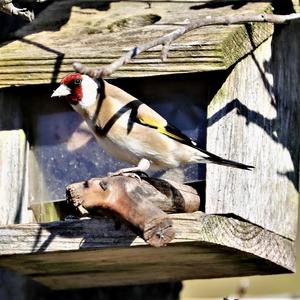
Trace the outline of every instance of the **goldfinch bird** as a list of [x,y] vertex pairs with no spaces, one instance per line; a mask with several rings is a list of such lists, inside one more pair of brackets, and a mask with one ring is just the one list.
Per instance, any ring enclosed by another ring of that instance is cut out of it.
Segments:
[[101,79],[94,80],[89,76],[76,73],[72,73],[63,78],[60,85],[53,93],[51,97],[58,97],[65,96],[67,100],[76,111],[81,114],[84,119],[88,124],[102,148],[117,159],[125,161],[136,167],[119,170],[117,174],[140,171],[144,172],[148,170],[160,170],[174,168],[185,164],[200,163],[211,163],[249,170],[253,168],[252,166],[229,160],[220,157],[198,147],[197,143],[184,134],[178,129],[169,123],[164,118],[151,108],[123,90]]

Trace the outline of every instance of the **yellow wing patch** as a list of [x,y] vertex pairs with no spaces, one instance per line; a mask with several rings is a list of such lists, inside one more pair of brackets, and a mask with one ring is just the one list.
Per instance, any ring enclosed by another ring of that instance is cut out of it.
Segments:
[[146,126],[152,127],[153,128],[157,130],[161,133],[174,139],[180,141],[185,141],[185,138],[181,137],[176,134],[169,131],[168,130],[165,126],[159,126],[156,122],[156,120],[152,119],[139,118],[140,123]]
[[156,129],[163,134],[164,134],[174,139],[181,141],[185,141],[186,140],[173,133],[169,132],[166,128],[167,127],[160,127]]
[[194,145],[193,141],[174,126],[170,124],[161,116],[156,112],[149,107],[144,104],[141,104],[138,108],[138,112],[136,116],[136,120],[141,124],[152,128],[156,130],[162,134],[167,136],[173,139],[188,145],[194,146]]
[[158,128],[159,125],[155,119],[147,118],[143,117],[143,118],[140,117],[138,118],[141,124],[152,127],[157,128]]

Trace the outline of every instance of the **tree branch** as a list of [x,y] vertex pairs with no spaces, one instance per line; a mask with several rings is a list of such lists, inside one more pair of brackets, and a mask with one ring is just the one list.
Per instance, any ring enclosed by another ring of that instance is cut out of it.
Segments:
[[82,74],[86,74],[94,78],[98,78],[108,76],[117,70],[122,66],[128,63],[139,54],[159,45],[163,45],[161,58],[164,62],[167,58],[168,51],[171,43],[186,33],[193,30],[204,26],[219,25],[242,24],[252,22],[267,22],[277,24],[285,24],[291,21],[300,19],[300,13],[293,13],[295,14],[285,15],[262,14],[254,15],[251,14],[224,16],[208,16],[204,19],[193,21],[171,32],[149,42],[135,47],[119,58],[107,66],[98,68],[89,68],[79,62],[73,63],[73,68],[78,72]]
[[189,186],[170,181],[158,179],[150,178],[138,180],[125,176],[111,176],[113,177],[93,178],[83,182],[73,183],[67,186],[66,193],[68,202],[74,205],[79,210],[82,215],[100,216],[105,215],[109,216],[128,225],[133,231],[139,235],[150,244],[156,247],[164,246],[174,238],[175,231],[172,225],[172,221],[166,212],[193,212],[198,211],[200,204],[200,198],[196,190]]

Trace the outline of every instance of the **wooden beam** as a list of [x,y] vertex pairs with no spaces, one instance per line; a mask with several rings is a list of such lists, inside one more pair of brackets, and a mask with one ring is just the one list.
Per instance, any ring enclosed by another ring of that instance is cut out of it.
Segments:
[[43,224],[12,225],[0,228],[0,266],[5,267],[30,277],[45,285],[55,289],[59,289],[115,285],[136,284],[199,278],[207,278],[270,274],[290,272],[295,270],[295,256],[293,243],[289,240],[252,224],[231,218],[204,214],[200,212],[189,214],[175,214],[171,216],[176,234],[175,238],[168,247],[158,248],[147,246],[144,241],[125,228],[115,230],[113,222],[108,218],[73,220]]

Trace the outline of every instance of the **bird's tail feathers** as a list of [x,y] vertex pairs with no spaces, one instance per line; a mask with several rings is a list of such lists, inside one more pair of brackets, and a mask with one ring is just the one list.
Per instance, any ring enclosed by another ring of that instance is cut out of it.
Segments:
[[202,152],[208,156],[204,158],[205,162],[217,164],[232,167],[247,170],[251,170],[255,167],[254,166],[248,165],[234,161],[230,160],[224,159],[218,156],[207,151],[200,149],[202,150],[198,149]]

